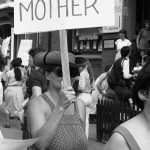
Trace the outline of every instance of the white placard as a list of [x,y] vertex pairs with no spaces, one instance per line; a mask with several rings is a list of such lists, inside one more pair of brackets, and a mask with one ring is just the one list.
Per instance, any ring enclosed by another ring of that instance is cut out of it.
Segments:
[[20,57],[22,60],[22,65],[27,66],[28,66],[28,62],[29,58],[28,52],[32,47],[32,40],[21,40],[19,48],[17,57]]
[[15,0],[14,3],[14,30],[15,34],[33,33],[38,32],[44,32],[49,31],[66,29],[85,28],[93,27],[108,26],[115,25],[114,10],[114,0]]
[[122,12],[123,8],[122,10],[123,4],[123,0],[115,0],[114,13],[115,11],[115,26],[109,26],[103,27],[103,33],[108,33],[117,32],[122,29]]
[[7,37],[7,38],[3,40],[2,44],[1,51],[4,57],[8,56],[7,55],[8,49],[9,51],[10,38],[11,37]]

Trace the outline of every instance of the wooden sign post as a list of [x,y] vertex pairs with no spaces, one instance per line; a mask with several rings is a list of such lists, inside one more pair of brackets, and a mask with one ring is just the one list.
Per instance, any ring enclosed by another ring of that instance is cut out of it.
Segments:
[[67,31],[65,30],[60,30],[59,32],[60,38],[60,42],[61,58],[62,66],[63,76],[63,80],[64,88],[66,88],[71,86],[70,79],[70,75],[69,64],[68,51],[67,36]]

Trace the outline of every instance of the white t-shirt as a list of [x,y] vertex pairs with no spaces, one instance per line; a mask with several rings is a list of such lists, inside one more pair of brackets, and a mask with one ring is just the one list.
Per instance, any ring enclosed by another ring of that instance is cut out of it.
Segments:
[[124,40],[118,39],[115,43],[117,47],[117,51],[120,51],[121,48],[125,46],[130,46],[132,43],[127,39]]
[[129,66],[130,68],[129,61],[130,61],[128,57],[123,61],[122,65],[123,71],[123,75],[124,79],[129,79],[133,76],[130,74],[130,71]]

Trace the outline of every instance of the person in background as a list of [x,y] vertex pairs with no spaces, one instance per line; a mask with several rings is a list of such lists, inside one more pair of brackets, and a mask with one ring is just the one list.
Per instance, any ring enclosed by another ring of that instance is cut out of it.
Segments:
[[131,95],[132,95],[131,91],[130,87],[131,89],[131,83],[132,79],[136,76],[130,73],[130,62],[129,58],[131,50],[130,46],[124,46],[123,48],[122,46],[121,53],[121,58],[120,58],[116,61],[115,61],[113,65],[115,74],[116,82],[116,87],[115,85],[114,90],[119,99],[120,100],[125,103],[127,102],[128,103],[131,105],[132,105],[132,100]]
[[4,110],[5,108],[6,117],[7,124],[3,126],[10,129],[10,117],[19,117],[20,120],[23,121],[23,116],[24,112],[22,108],[20,111],[20,109],[24,100],[23,90],[22,88],[22,84],[24,76],[24,74],[19,67],[20,67],[20,59],[16,58],[12,60],[11,65],[12,69],[6,73],[6,85],[5,83],[6,88],[4,92],[5,101]]
[[104,98],[105,100],[105,96],[107,92],[108,87],[107,78],[109,71],[111,67],[111,65],[106,65],[104,71],[104,73],[103,73],[96,79],[95,84],[95,88],[98,90],[99,94],[99,99],[100,99]]
[[24,79],[23,77],[22,86],[24,95],[25,97],[26,89],[26,85],[27,75],[27,71],[23,65],[22,67],[22,59],[19,57],[17,57],[19,65],[19,67],[24,74]]
[[146,56],[149,50],[150,52],[150,20],[145,20],[145,24],[144,22],[145,28],[142,28],[138,34],[136,41],[137,47],[139,50],[139,52],[141,56],[141,60],[139,61],[142,61],[142,58],[145,54]]
[[94,113],[96,109],[96,104],[97,103],[93,102],[92,95],[92,91],[93,91],[95,87],[94,86],[94,79],[93,70],[91,65],[88,59],[87,59],[83,57],[77,57],[76,59],[76,63],[79,67],[80,76],[79,77],[78,90],[78,94],[77,98],[81,100],[85,103],[86,109],[86,134],[88,138],[89,132],[89,114]]
[[[28,120],[29,131],[30,131],[32,137],[41,137],[39,141],[33,146],[34,150],[40,149],[61,150],[61,149],[68,150],[78,149],[79,150],[87,150],[87,139],[85,133],[85,107],[84,103],[76,98],[74,89],[71,87],[63,88],[63,82],[61,60],[61,56],[60,51],[53,51],[49,52],[41,52],[37,54],[34,58],[35,65],[40,67],[44,69],[45,74],[46,78],[49,82],[47,91],[41,95],[30,100],[28,104],[27,116]],[[79,76],[78,68],[75,63],[75,56],[68,52],[71,83],[72,86],[75,77]]]
[[150,61],[148,61],[143,67],[141,71],[139,73],[136,79],[135,84],[132,90],[132,97],[134,104],[141,108],[142,111],[138,115],[127,121],[118,126],[113,132],[112,135],[107,143],[104,147],[104,150],[148,150],[150,146],[149,137],[150,139],[150,118],[149,120],[150,112]]
[[122,47],[127,46],[131,46],[132,43],[127,39],[127,34],[126,30],[120,30],[119,33],[119,39],[115,42],[117,51],[117,53],[115,57],[115,61],[120,58],[121,58],[121,54],[120,51]]
[[5,62],[3,57],[1,53],[0,54],[0,105],[4,104],[3,103],[3,94],[4,94],[3,90],[3,86],[2,81],[4,77],[4,73],[3,73],[5,66]]
[[26,85],[27,89],[26,96],[24,97],[29,97],[30,99],[40,95],[47,90],[47,81],[44,74],[43,69],[36,66],[35,65],[33,60],[34,56],[40,52],[46,51],[44,49],[38,48],[34,48],[32,49],[28,52],[29,56],[29,65],[31,69],[31,73],[30,71],[29,76],[26,82]]

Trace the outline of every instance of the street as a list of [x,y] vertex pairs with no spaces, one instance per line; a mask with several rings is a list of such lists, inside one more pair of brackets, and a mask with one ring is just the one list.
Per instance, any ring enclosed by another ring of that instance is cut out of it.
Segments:
[[[3,128],[3,125],[6,123],[5,114],[1,106],[0,108],[0,129],[2,133],[5,138],[16,139],[21,139],[22,137],[21,125],[19,120],[15,119],[11,119],[11,128],[7,129],[8,128]],[[89,144],[91,148],[91,150],[102,150],[104,145],[104,144],[101,143],[96,141],[96,124],[90,124],[89,135]]]

